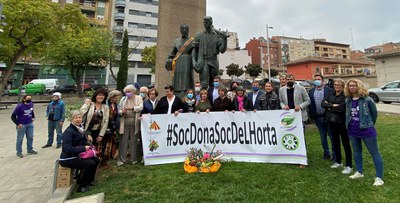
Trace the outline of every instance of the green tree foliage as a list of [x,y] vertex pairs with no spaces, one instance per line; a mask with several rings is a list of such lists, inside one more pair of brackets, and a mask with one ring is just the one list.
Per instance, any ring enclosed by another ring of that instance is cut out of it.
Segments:
[[226,71],[227,75],[229,75],[233,80],[233,76],[237,76],[238,77],[242,75],[243,75],[244,72],[242,68],[241,67],[240,69],[238,64],[231,63],[230,65],[226,66]]
[[255,64],[250,64],[249,62],[249,64],[245,66],[246,72],[246,73],[250,75],[250,78],[251,76],[254,81],[254,78],[258,77],[259,75],[262,71],[261,67],[259,65]]
[[128,73],[128,64],[129,48],[129,44],[128,31],[125,29],[123,37],[120,60],[119,68],[117,76],[117,89],[122,91],[125,86],[126,86]]
[[218,76],[222,76],[224,72],[224,70],[220,69],[218,71]]
[[275,77],[275,76],[279,75],[279,74],[278,70],[277,70],[273,68],[270,69],[271,75],[271,77]]
[[80,83],[82,77],[87,67],[91,67],[104,68],[106,65],[110,57],[110,45],[112,42],[112,34],[104,28],[88,26],[90,24],[85,24],[84,26],[78,27],[74,25],[65,27],[63,34],[58,40],[59,41],[53,43],[48,46],[45,56],[45,60],[56,65],[62,65],[70,70],[71,76],[75,81],[78,88],[79,96],[82,97],[82,87]]
[[147,47],[147,45],[141,53],[141,57],[143,62],[146,64],[150,64],[152,66],[151,69],[150,73],[155,73],[156,54],[156,52],[157,46],[155,45],[153,46]]
[[67,4],[63,7],[48,0],[2,0],[3,4],[3,13],[6,17],[5,24],[0,27],[4,32],[0,33],[0,43],[1,47],[0,56],[0,61],[6,62],[7,68],[0,86],[0,100],[3,91],[12,74],[12,70],[19,58],[24,54],[28,53],[34,56],[44,51],[47,45],[57,40],[58,36],[62,36],[62,28],[67,24],[76,24],[75,20],[81,15],[81,13],[78,7]]

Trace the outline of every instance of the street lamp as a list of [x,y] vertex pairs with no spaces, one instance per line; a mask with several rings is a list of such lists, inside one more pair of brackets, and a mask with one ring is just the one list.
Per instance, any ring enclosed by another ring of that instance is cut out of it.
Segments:
[[270,62],[270,56],[269,41],[269,29],[273,29],[273,27],[272,26],[268,26],[268,24],[266,25],[267,41],[267,55],[268,59],[267,57],[268,63],[268,75],[269,81],[271,81],[271,77]]
[[260,66],[262,70],[262,74],[261,72],[262,78],[264,78],[264,74],[263,61],[263,47],[261,46],[257,48],[260,49]]

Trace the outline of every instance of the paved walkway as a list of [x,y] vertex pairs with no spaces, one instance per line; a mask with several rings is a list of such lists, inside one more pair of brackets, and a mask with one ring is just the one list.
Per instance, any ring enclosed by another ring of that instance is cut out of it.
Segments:
[[[23,146],[23,158],[16,157],[16,132],[15,125],[10,118],[15,105],[9,106],[8,109],[0,109],[0,202],[32,202],[36,203],[41,202],[46,202],[50,199],[52,194],[54,169],[55,162],[59,157],[61,149],[56,149],[54,142],[52,148],[43,149],[41,148],[47,141],[47,124],[45,114],[46,104],[35,104],[35,111],[36,119],[34,122],[34,137],[33,148],[39,153],[36,155],[28,155],[26,149],[26,140],[24,137]],[[65,123],[64,128],[69,125],[69,123]]]
[[[0,203],[19,202],[47,202],[51,197],[52,193],[54,169],[54,163],[59,157],[61,149],[55,149],[55,142],[52,148],[42,149],[41,147],[47,142],[47,124],[45,114],[46,104],[35,104],[35,112],[36,116],[34,136],[34,149],[39,153],[36,155],[26,155],[26,139],[24,139],[23,148],[24,159],[16,156],[15,144],[16,140],[16,131],[15,126],[10,117],[15,105],[11,106],[7,109],[0,109]],[[385,104],[379,103],[377,106],[378,110],[382,112],[400,114],[400,104]],[[64,130],[69,124],[67,121],[64,125]]]

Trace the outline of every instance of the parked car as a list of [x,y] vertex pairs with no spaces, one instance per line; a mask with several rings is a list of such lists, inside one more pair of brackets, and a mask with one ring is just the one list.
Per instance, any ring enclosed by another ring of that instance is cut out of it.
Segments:
[[307,91],[308,91],[313,88],[313,84],[312,86],[309,82],[302,80],[298,81],[294,81],[296,82],[294,83],[304,87]]
[[58,79],[35,79],[28,83],[31,84],[45,84],[46,88],[46,90],[47,92],[54,89],[59,87],[59,83]]
[[62,86],[61,86],[57,88],[50,90],[49,93],[52,94],[55,92],[66,93],[77,93],[77,87],[74,85],[64,85]]
[[396,80],[389,83],[388,83],[380,88],[372,88],[367,91],[369,91],[369,95],[377,104],[380,100],[381,101],[386,104],[389,104],[393,102],[400,102],[400,80]]
[[20,93],[20,89],[26,90],[25,91],[25,93],[30,95],[34,94],[35,95],[41,95],[45,93],[46,91],[46,85],[44,84],[35,84],[29,83],[29,84],[21,86],[20,88],[9,90],[8,94],[11,95],[18,95]]

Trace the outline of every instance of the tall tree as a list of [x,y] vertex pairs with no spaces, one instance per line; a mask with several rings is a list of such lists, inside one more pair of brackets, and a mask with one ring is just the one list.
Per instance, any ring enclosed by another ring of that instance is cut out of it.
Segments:
[[75,81],[78,88],[79,96],[82,97],[82,89],[81,80],[85,71],[88,67],[101,68],[105,67],[110,57],[110,46],[112,39],[111,33],[104,28],[98,27],[93,27],[88,25],[78,29],[74,26],[65,27],[63,35],[59,40],[49,45],[45,56],[45,60],[55,65],[61,65],[69,69],[72,77]]
[[122,47],[121,52],[119,68],[117,76],[117,89],[122,91],[124,87],[125,87],[127,83],[128,69],[128,64],[129,48],[129,44],[128,31],[125,29],[123,37]]
[[141,53],[141,57],[143,62],[146,64],[147,64],[151,65],[151,69],[150,73],[155,73],[156,54],[157,47],[156,45],[148,47],[147,48],[147,45]]
[[60,5],[47,0],[37,0],[33,1],[27,0],[3,0],[3,13],[6,17],[5,24],[0,27],[3,31],[0,35],[0,46],[1,44],[0,60],[5,62],[7,66],[6,71],[0,84],[0,100],[3,91],[11,77],[13,68],[20,57],[27,53],[31,54],[34,56],[44,51],[47,45],[57,40],[57,36],[61,36],[61,28],[68,23],[73,24],[75,17],[81,15],[80,9],[75,6],[67,5],[60,7]]
[[253,81],[256,77],[258,77],[261,72],[262,72],[262,68],[259,65],[255,64],[250,64],[249,62],[249,64],[245,66],[246,72],[248,74],[252,77]]

